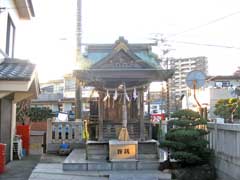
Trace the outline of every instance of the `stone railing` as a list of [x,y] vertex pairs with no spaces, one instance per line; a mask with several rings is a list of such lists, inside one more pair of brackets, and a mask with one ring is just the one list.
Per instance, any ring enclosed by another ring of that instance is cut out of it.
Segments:
[[57,152],[60,144],[63,142],[70,144],[71,148],[78,147],[83,144],[82,133],[83,126],[82,125],[82,121],[71,121],[65,122],[57,121],[54,117],[53,119],[49,119],[47,125],[47,152]]
[[224,124],[208,123],[208,129],[210,132],[208,136],[209,143],[209,147],[215,151],[215,165],[217,172],[218,178],[221,179],[236,180],[240,179],[240,128],[240,124]]

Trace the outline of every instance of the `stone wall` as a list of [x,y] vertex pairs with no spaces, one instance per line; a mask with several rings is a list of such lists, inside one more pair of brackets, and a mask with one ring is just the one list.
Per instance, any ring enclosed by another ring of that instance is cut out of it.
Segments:
[[215,152],[215,165],[217,172],[218,179],[221,180],[225,179],[232,180],[239,180],[240,178],[240,124],[222,124],[208,123],[208,128],[210,132],[209,136],[208,137],[210,144],[209,143],[210,148],[214,150]]

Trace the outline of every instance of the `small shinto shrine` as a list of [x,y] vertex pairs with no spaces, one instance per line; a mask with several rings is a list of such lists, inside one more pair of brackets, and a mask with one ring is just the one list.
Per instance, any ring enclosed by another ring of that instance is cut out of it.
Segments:
[[[145,169],[158,168],[159,165],[158,142],[151,140],[151,126],[149,117],[144,115],[144,107],[145,101],[144,94],[147,90],[151,82],[158,81],[166,81],[173,75],[174,71],[161,68],[156,55],[152,53],[152,44],[130,44],[121,36],[114,44],[94,44],[88,45],[87,53],[85,55],[85,61],[89,66],[88,68],[73,71],[77,81],[77,88],[81,89],[81,85],[94,87],[94,91],[98,97],[92,100],[90,96],[90,113],[89,117],[85,117],[81,112],[81,96],[76,96],[79,101],[75,106],[80,109],[76,114],[81,119],[88,118],[87,125],[89,135],[89,139],[86,143],[86,155],[85,160],[82,166],[77,165],[80,170],[99,170],[136,169],[134,170]],[[63,165],[63,170],[72,170],[72,165],[68,159]],[[105,165],[93,164],[100,161],[107,163]]]

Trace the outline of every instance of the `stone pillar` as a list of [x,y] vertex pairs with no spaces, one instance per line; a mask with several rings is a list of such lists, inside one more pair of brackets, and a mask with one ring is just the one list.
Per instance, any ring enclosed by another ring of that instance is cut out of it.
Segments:
[[145,140],[144,133],[144,92],[142,88],[140,91],[140,98],[139,96],[140,100],[140,119],[139,124],[140,122],[139,126],[140,124],[140,140],[143,140],[141,141]]
[[77,78],[76,77],[75,88],[75,119],[82,119],[82,97],[81,84],[80,80]]
[[73,133],[72,128],[73,128],[73,124],[71,124],[73,123],[69,124],[69,131],[68,138],[70,142],[73,138],[72,137]]
[[99,141],[103,140],[103,115],[104,105],[102,99],[103,101],[103,96],[99,91],[98,106],[98,139]]
[[50,119],[47,119],[47,144],[50,143],[52,143],[52,138],[53,140],[52,133],[53,135],[53,131],[52,127],[53,129],[52,124],[52,119],[48,118]]
[[62,141],[65,141],[66,139],[66,125],[63,121],[62,126]]

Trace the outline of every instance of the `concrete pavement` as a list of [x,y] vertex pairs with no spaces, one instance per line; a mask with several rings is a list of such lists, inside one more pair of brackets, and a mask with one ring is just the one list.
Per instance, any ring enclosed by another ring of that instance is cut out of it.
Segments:
[[131,171],[63,171],[62,168],[62,164],[56,163],[39,163],[33,171],[29,179],[30,180],[168,180],[172,179],[170,174],[155,170],[156,171],[149,171],[151,170],[145,171],[146,170],[138,171],[137,170]]
[[0,175],[0,180],[59,180],[171,180],[171,175],[166,173],[162,173],[161,171],[120,171],[63,171],[62,164],[66,157],[67,156],[59,156],[52,154],[43,154],[41,157],[32,155],[25,157],[21,160],[15,160],[7,164],[6,169],[4,173]]
[[24,157],[22,160],[16,160],[12,161],[6,165],[5,172],[2,174],[0,174],[0,180],[28,180],[29,176],[31,175],[32,171],[39,162],[40,160],[40,156],[32,155]]

